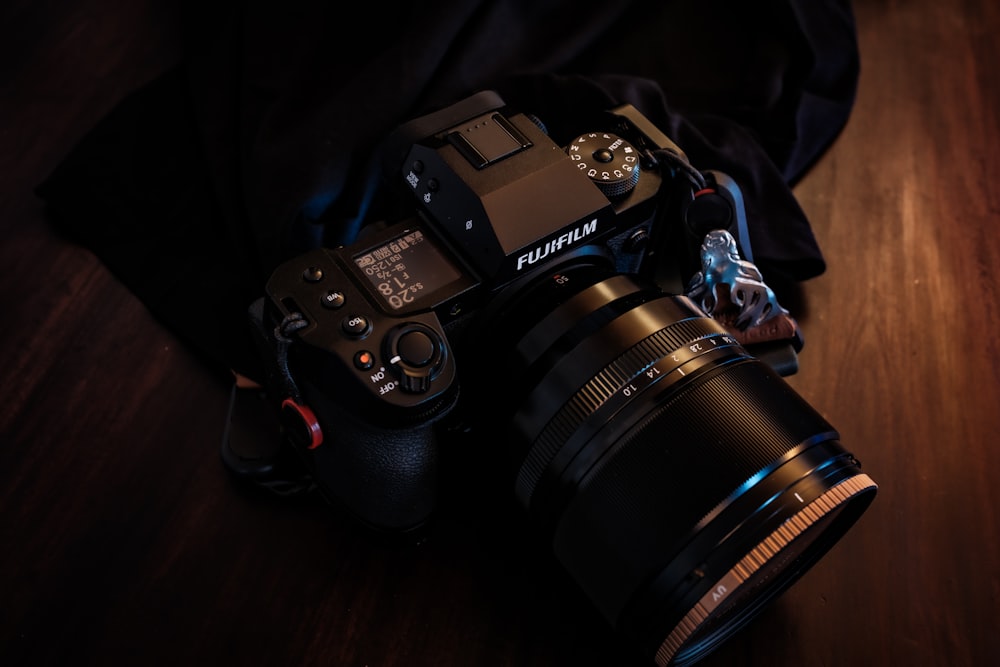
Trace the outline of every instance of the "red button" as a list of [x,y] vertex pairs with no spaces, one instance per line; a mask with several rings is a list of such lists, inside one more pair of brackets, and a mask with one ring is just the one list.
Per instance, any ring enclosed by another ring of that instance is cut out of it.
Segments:
[[356,353],[353,360],[356,367],[360,370],[367,370],[373,367],[374,363],[374,355],[369,351],[363,350]]

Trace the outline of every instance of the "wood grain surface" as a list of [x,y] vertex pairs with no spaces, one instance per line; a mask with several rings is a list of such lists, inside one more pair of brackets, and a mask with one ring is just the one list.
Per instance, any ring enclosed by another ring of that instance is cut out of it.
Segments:
[[[60,3],[8,0],[0,12],[0,561],[0,665],[319,665],[351,667],[637,665],[593,610],[520,540],[517,526],[483,524],[470,509],[452,514],[436,539],[412,548],[376,544],[323,506],[259,496],[234,485],[218,461],[229,383],[211,373],[89,252],[54,234],[33,191],[76,141],[125,94],[167,67],[177,56],[172,14],[150,1],[76,0]],[[796,188],[829,264],[825,275],[806,283],[796,313],[807,340],[792,384],[836,426],[881,490],[870,510],[826,558],[747,628],[702,663],[708,666],[886,665],[971,667],[1000,663],[1000,223],[1000,4],[987,0],[957,2],[858,0],[855,5],[862,56],[862,74],[856,110],[832,149]]]

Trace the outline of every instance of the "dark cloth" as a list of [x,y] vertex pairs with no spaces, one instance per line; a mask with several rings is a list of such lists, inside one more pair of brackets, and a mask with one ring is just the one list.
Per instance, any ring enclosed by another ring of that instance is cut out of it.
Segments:
[[159,318],[214,364],[253,375],[257,364],[246,333],[246,311],[276,264],[311,246],[350,241],[350,221],[366,211],[365,196],[379,142],[399,124],[484,89],[494,88],[511,104],[557,122],[583,110],[631,102],[679,145],[698,169],[726,171],[740,185],[746,201],[756,262],[766,277],[803,281],[824,272],[824,259],[791,187],[825,151],[846,123],[854,101],[859,65],[852,10],[848,0],[776,0],[758,3],[724,0],[702,3],[656,0],[599,3],[574,0],[393,2],[355,4],[348,16],[336,2],[308,0],[193,3],[185,10],[183,56],[175,68],[126,98],[71,152],[39,189],[57,228],[93,251]]

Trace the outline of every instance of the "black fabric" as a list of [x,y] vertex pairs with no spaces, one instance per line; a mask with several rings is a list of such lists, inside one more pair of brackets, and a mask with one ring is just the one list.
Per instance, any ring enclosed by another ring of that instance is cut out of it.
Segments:
[[366,211],[365,194],[378,144],[396,125],[486,88],[496,88],[508,102],[555,123],[587,110],[630,101],[678,143],[698,169],[722,169],[740,184],[748,207],[755,258],[766,278],[806,280],[825,270],[822,254],[790,188],[827,148],[848,121],[860,68],[849,0],[776,0],[758,3],[724,0],[702,3],[661,0],[598,3],[573,0],[391,2],[355,4],[349,14],[333,1],[289,0],[285,2],[191,3],[184,16],[184,56],[178,66],[125,100],[73,150],[39,189],[57,228],[94,251],[162,320],[215,364],[254,375],[257,364],[246,335],[245,312],[276,263],[316,244],[350,241],[350,220]]

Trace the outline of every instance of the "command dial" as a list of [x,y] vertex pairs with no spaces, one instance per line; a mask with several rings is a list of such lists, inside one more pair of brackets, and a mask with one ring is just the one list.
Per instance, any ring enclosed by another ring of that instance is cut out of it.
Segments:
[[631,191],[638,181],[640,174],[639,153],[630,143],[613,134],[600,132],[584,134],[576,138],[567,148],[567,153],[581,171],[585,173],[609,199],[619,197]]

